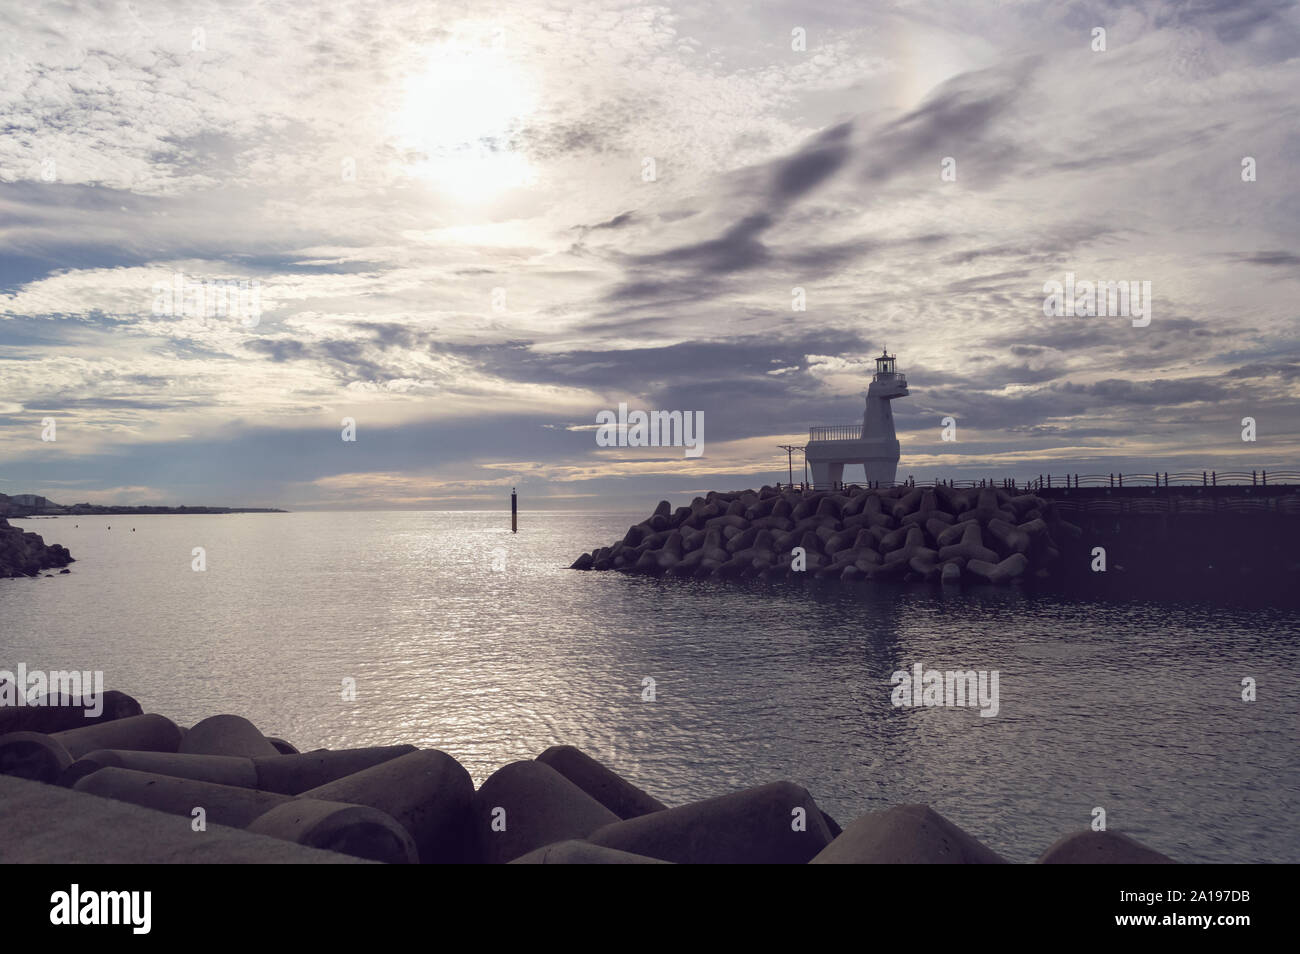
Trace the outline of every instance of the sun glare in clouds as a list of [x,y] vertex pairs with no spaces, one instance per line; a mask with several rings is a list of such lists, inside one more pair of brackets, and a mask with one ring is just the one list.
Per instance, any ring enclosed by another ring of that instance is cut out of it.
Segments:
[[537,106],[535,81],[509,58],[500,32],[482,31],[482,35],[454,39],[431,49],[423,69],[408,80],[394,130],[397,141],[410,158],[410,171],[446,195],[469,201],[483,201],[535,181],[536,173],[526,156],[516,149],[516,134]]

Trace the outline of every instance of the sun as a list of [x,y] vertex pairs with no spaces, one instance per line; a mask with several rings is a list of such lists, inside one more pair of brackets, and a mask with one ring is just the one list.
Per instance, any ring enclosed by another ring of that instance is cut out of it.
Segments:
[[518,147],[519,133],[538,105],[534,79],[513,63],[500,42],[457,39],[438,45],[430,51],[425,66],[408,80],[394,124],[395,139],[409,160],[410,170],[447,195],[470,201],[481,201],[536,181],[536,170]]

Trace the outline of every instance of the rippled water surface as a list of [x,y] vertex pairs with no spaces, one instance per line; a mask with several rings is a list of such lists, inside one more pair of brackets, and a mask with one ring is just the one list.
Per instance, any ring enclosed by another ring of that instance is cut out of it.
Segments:
[[[1299,625],[1295,611],[1144,603],[1102,604],[999,591],[945,592],[933,588],[706,583],[565,570],[578,553],[616,540],[640,514],[525,513],[520,534],[509,533],[508,514],[432,512],[68,518],[14,522],[72,550],[72,575],[0,581],[0,668],[103,669],[107,683],[186,726],[215,712],[237,712],[302,749],[410,742],[451,752],[480,782],[497,767],[563,741],[583,748],[671,805],[781,778],[801,782],[842,824],[869,810],[901,802],[926,802],[1012,860],[1029,862],[1062,833],[1087,827],[1094,807],[1105,807],[1109,824],[1182,861],[1300,861],[1297,660]],[[892,707],[890,675],[917,662],[936,668],[999,671],[1000,713],[988,719],[971,710]],[[1247,675],[1259,681],[1258,702],[1242,702],[1240,682]],[[206,548],[207,572],[193,572],[191,550]],[[344,678],[356,679],[358,701],[341,699]],[[642,701],[645,678],[654,679],[655,701]]]

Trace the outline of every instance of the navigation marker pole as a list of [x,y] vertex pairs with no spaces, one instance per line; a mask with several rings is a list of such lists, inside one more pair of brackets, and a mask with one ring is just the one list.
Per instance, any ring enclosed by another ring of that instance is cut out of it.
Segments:
[[512,533],[517,533],[517,494],[515,488],[512,488],[511,499],[511,517]]

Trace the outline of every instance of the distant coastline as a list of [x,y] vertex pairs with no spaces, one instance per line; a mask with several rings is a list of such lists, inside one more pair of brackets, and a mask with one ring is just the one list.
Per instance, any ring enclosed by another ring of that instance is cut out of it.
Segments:
[[96,505],[88,503],[79,503],[68,505],[59,504],[40,496],[28,494],[9,496],[0,493],[0,516],[12,518],[58,516],[99,515],[195,514],[282,513],[289,512],[278,508],[236,507],[139,505],[135,506],[115,505]]

